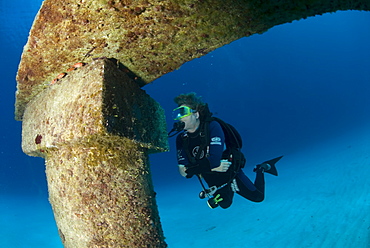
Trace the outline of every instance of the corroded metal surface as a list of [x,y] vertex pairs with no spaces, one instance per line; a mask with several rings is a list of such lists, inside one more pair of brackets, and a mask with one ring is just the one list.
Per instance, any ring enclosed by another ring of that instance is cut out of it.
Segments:
[[242,37],[264,32],[273,26],[314,15],[338,10],[355,9],[369,10],[369,4],[368,0],[346,1],[317,1],[305,0],[295,1],[223,0],[191,1],[187,0],[169,0],[165,1],[151,0],[65,0],[61,1],[45,0],[35,20],[27,43],[24,49],[17,77],[18,86],[16,106],[16,119],[21,120],[26,105],[31,99],[45,88],[61,72],[68,69],[71,65],[77,62],[90,62],[94,58],[101,57],[116,58],[126,66],[135,76],[137,81],[142,85],[150,82],[164,74],[172,71],[186,62],[204,55],[217,48]]
[[49,153],[46,162],[46,172],[48,181],[49,199],[52,206],[59,233],[61,240],[66,248],[99,247],[121,247],[140,248],[145,247],[162,248],[166,247],[158,212],[149,167],[147,154],[134,142],[128,139],[120,139],[116,137],[109,140],[105,139],[78,143],[68,146],[62,146]]
[[71,72],[39,94],[28,105],[24,115],[22,133],[22,148],[27,155],[45,157],[50,202],[52,206],[61,239],[65,247],[75,248],[80,247],[155,247],[162,248],[166,247],[157,208],[150,172],[148,153],[168,150],[164,113],[160,106],[110,60],[98,60]]
[[31,101],[25,114],[22,132],[22,148],[25,153],[36,156],[42,156],[41,150],[57,147],[61,144],[80,142],[81,139],[115,135],[128,138],[136,141],[151,151],[167,151],[167,139],[166,126],[163,109],[152,99],[134,82],[112,62],[108,60],[98,60],[70,73],[55,84],[51,85]]

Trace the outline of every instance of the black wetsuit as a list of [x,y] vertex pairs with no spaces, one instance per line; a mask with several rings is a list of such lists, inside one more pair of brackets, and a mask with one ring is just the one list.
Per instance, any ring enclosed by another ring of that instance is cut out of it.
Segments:
[[[195,167],[199,164],[206,164],[207,168],[202,170],[201,176],[204,178],[209,187],[215,186],[219,187],[227,182],[228,184],[217,191],[214,195],[220,194],[220,196],[223,200],[218,203],[222,208],[228,208],[232,203],[234,193],[229,182],[235,177],[237,184],[237,193],[245,198],[255,202],[259,202],[263,201],[265,188],[264,174],[258,169],[254,184],[240,169],[235,176],[234,172],[232,176],[230,168],[227,172],[215,172],[210,170],[221,165],[220,164],[225,147],[224,143],[225,139],[222,129],[219,123],[213,120],[210,124],[210,142],[209,148],[204,149],[199,157],[200,162],[193,159],[189,159],[189,156],[196,158],[202,140],[201,140],[199,128],[196,132],[192,133],[186,132],[178,135],[176,141],[178,165],[183,165],[187,168]],[[204,161],[205,159],[209,161]]]

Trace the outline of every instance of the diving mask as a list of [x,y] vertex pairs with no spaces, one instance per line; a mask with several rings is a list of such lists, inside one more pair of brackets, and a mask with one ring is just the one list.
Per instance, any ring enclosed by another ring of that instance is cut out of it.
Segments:
[[193,113],[196,112],[196,111],[187,106],[181,106],[173,110],[173,119],[175,120],[179,120],[187,116],[189,116]]

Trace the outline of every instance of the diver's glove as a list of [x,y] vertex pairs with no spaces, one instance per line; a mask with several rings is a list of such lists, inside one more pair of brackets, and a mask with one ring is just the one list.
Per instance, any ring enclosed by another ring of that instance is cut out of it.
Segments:
[[209,172],[210,170],[210,163],[208,159],[201,159],[198,164],[194,165],[187,166],[186,168],[187,168],[185,172],[187,174],[186,177],[186,178],[190,178],[195,175],[197,174],[201,174],[205,172]]

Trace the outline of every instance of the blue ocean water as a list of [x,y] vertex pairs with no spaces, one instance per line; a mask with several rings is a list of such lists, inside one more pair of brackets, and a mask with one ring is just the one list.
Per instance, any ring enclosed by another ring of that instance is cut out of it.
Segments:
[[[268,202],[257,205],[250,204],[244,199],[237,198],[232,208],[223,212],[210,210],[197,197],[199,186],[196,181],[182,179],[178,174],[174,151],[174,139],[170,140],[171,152],[151,155],[151,166],[164,230],[169,246],[174,248],[189,247],[201,248],[211,245],[215,248],[223,247],[288,247],[286,242],[275,242],[276,246],[255,244],[251,233],[264,233],[263,225],[259,226],[250,217],[262,209],[266,211],[283,202],[291,202],[292,206],[285,206],[290,210],[303,193],[310,203],[317,198],[333,199],[330,187],[335,184],[335,189],[346,188],[349,182],[354,183],[350,176],[351,167],[344,167],[328,174],[319,173],[346,161],[345,166],[355,166],[370,165],[367,155],[369,151],[365,132],[370,124],[370,28],[370,12],[346,11],[309,18],[275,27],[263,34],[241,39],[185,64],[179,69],[160,78],[144,88],[165,109],[169,130],[172,126],[171,112],[174,107],[173,98],[180,93],[197,92],[210,106],[215,115],[233,124],[242,134],[244,141],[244,151],[248,159],[246,170],[250,170],[254,164],[281,155],[286,155],[280,163],[281,177],[266,179]],[[2,126],[0,153],[1,168],[0,181],[0,247],[24,248],[49,247],[62,247],[48,202],[44,163],[43,159],[25,156],[21,150],[21,123],[14,121],[14,96],[16,88],[15,77],[23,48],[34,17],[42,1],[0,1],[0,46],[2,57],[1,70],[3,89],[0,93],[2,118]],[[318,235],[311,237],[322,242],[306,241],[305,247],[333,247],[340,237],[341,230],[354,230],[368,234],[369,230],[357,230],[365,224],[358,224],[332,233],[332,242]],[[341,193],[344,199],[356,195],[355,207],[370,212],[369,193],[368,183],[363,188]],[[280,218],[274,215],[258,217],[258,223],[266,222],[270,226],[277,226],[295,214],[312,226],[312,220],[306,220],[303,210]],[[370,236],[350,237],[358,247],[370,247]],[[221,229],[239,236],[225,243],[216,238]],[[359,213],[344,212],[350,217],[354,216],[370,226],[370,220]],[[306,204],[307,215],[313,216],[312,211],[325,202],[318,200],[316,205]],[[336,218],[335,227],[345,225],[347,219]],[[285,188],[294,181],[298,187],[289,186],[289,194]],[[355,174],[359,182],[365,179]],[[314,188],[323,191],[312,191],[312,183]],[[304,234],[309,230],[300,229]],[[193,235],[198,231],[203,235]],[[296,241],[301,236],[297,232]],[[251,214],[245,216],[247,209]],[[309,232],[316,233],[314,228]]]

